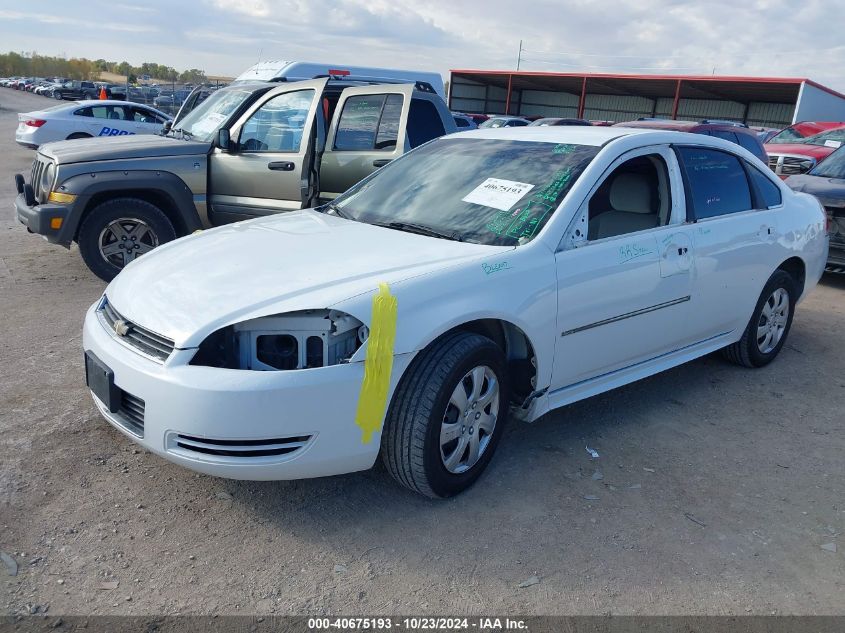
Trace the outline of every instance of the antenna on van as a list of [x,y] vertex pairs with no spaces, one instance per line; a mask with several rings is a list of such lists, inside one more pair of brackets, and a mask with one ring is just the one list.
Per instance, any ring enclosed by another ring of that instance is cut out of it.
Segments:
[[[260,65],[261,56],[263,51],[262,47],[261,49],[260,47],[258,53],[258,58],[257,65]],[[257,75],[259,71],[258,67],[255,68],[257,69],[255,71]]]

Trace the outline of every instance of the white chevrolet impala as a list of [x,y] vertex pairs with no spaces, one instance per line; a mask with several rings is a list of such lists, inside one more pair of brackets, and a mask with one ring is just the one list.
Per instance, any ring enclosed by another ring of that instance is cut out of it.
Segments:
[[778,356],[789,332],[796,305],[819,281],[827,256],[826,218],[816,199],[788,189],[754,156],[735,144],[702,135],[620,128],[530,127],[468,132],[437,139],[392,162],[326,206],[216,228],[166,244],[125,268],[88,312],[83,330],[87,382],[102,416],[123,433],[159,456],[200,472],[240,479],[290,479],[338,474],[370,468],[379,455],[398,482],[424,495],[443,498],[469,487],[489,464],[509,417],[530,422],[552,410],[719,350],[741,366],[762,367]]

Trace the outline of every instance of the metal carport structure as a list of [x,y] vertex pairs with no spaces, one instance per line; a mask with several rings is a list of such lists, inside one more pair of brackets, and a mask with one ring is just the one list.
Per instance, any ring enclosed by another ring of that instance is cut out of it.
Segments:
[[799,120],[845,120],[845,96],[810,79],[763,77],[558,73],[515,71],[451,70],[449,104],[454,111],[523,115],[575,117],[597,120],[622,121],[645,117],[661,117],[684,120],[725,119],[766,127],[783,127]]

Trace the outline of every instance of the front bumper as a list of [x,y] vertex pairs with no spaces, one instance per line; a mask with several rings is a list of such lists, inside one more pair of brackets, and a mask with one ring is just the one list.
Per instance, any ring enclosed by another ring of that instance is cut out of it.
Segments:
[[[195,350],[175,350],[162,365],[136,352],[103,325],[96,310],[99,302],[87,312],[83,332],[83,347],[86,352],[92,352],[114,372],[114,384],[141,404],[143,425],[140,434],[120,411],[112,413],[94,396],[95,404],[106,419],[129,438],[161,457],[195,471],[228,478],[254,480],[280,480],[326,476],[369,469],[380,451],[380,432],[367,444],[362,443],[362,431],[354,422],[363,376],[363,362],[314,369],[285,372],[232,370],[187,365]],[[265,446],[293,446],[291,451],[278,455],[236,453],[245,446],[250,449]],[[395,357],[390,394],[413,356],[407,354]],[[237,454],[209,454],[208,446],[226,449],[217,452]]]
[[[28,205],[25,194],[20,192],[15,199],[15,206],[17,218],[30,232],[39,234],[45,237],[48,242],[69,246],[72,240],[72,236],[68,236],[68,218],[72,211],[72,206],[68,205],[48,204],[40,204]],[[55,218],[61,218],[61,224],[59,229],[52,228],[52,223]]]

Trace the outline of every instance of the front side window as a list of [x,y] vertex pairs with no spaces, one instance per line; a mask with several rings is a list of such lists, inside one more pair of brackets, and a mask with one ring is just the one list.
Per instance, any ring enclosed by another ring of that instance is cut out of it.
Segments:
[[658,227],[668,224],[671,213],[670,183],[666,163],[660,155],[654,154],[634,158],[624,162],[612,172],[591,197],[589,204],[588,239],[595,240],[627,234]]
[[315,90],[302,90],[278,95],[268,100],[251,116],[243,126],[240,134],[239,147],[243,152],[299,152],[309,111],[315,95]]
[[678,151],[685,169],[689,191],[688,205],[690,205],[694,218],[698,220],[750,210],[753,206],[746,172],[738,158],[731,154],[716,150],[691,147],[680,147]]
[[545,226],[580,175],[601,149],[595,146],[471,138],[442,138],[411,152],[389,164],[339,197],[333,204],[340,216],[363,222],[394,227],[410,226],[412,231],[423,228],[453,239],[491,245],[518,245],[528,242]]

